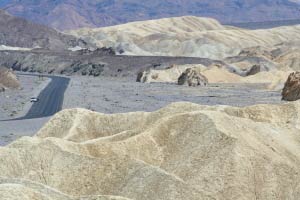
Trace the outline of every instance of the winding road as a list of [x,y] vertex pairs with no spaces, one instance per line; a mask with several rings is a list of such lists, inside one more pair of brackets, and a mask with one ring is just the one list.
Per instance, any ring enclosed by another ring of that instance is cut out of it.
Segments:
[[[70,79],[65,77],[53,76],[47,75],[43,75],[43,77],[51,78],[51,82],[42,90],[38,97],[39,101],[34,103],[33,104],[25,116],[12,120],[19,120],[30,119],[46,117],[54,115],[56,113],[62,109],[63,100],[64,98],[64,94],[68,86]],[[33,75],[23,74],[21,75],[36,76],[40,76],[38,75]]]

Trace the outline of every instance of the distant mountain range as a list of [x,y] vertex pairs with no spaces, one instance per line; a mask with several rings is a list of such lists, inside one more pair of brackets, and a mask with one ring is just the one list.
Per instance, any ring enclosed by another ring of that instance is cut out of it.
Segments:
[[114,25],[134,21],[188,15],[212,17],[224,23],[254,22],[267,21],[287,20],[292,19],[300,19],[300,5],[298,0],[153,0],[149,1],[131,0],[39,0],[0,0],[0,7],[5,9],[9,12],[14,15],[23,17],[37,23],[44,24],[62,30],[76,29],[83,27],[97,27]]

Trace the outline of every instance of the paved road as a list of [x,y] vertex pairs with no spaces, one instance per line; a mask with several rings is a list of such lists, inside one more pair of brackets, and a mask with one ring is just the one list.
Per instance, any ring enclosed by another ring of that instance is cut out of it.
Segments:
[[[34,103],[33,104],[25,116],[13,120],[17,120],[30,119],[39,118],[51,116],[53,115],[62,109],[62,107],[64,96],[65,90],[67,89],[70,79],[68,78],[55,76],[51,76],[45,75],[44,77],[52,78],[51,79],[51,81],[42,92],[38,95],[39,101]],[[37,75],[32,75],[35,76],[39,76]]]

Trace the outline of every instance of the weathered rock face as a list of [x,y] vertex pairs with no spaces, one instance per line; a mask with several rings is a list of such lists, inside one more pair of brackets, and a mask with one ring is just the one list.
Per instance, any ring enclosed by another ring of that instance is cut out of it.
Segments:
[[192,87],[199,86],[206,86],[208,83],[208,81],[206,77],[202,75],[200,70],[197,68],[188,68],[187,70],[182,73],[178,79],[178,85],[182,85],[187,84],[189,86],[194,86]]
[[223,106],[211,107],[188,103],[180,103],[172,104],[158,111],[150,113],[140,112],[124,114],[105,115],[82,109],[74,109],[62,111],[53,117],[39,132],[35,137],[24,137],[5,147],[0,148],[0,198],[7,200],[30,200],[34,199],[73,200],[117,199],[160,200],[179,200],[220,199],[224,200],[241,199],[245,200],[262,199],[282,200],[283,199],[296,200],[300,199],[300,136],[299,132],[300,101],[279,105],[259,105],[243,108],[239,108]]
[[300,72],[294,72],[290,74],[284,86],[282,93],[282,100],[291,101],[295,101],[299,99],[300,99]]

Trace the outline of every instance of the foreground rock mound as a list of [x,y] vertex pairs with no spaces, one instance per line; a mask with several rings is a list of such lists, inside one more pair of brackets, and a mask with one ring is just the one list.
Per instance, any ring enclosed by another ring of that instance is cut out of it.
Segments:
[[279,200],[283,199],[298,200],[300,196],[300,140],[299,127],[300,101],[281,105],[260,105],[243,108],[237,108],[224,106],[212,107],[188,103],[178,103],[170,105],[158,111],[150,113],[140,112],[133,113],[108,115],[97,113],[82,109],[74,109],[62,111],[56,115],[33,137],[24,137],[7,146],[0,149],[0,196],[7,200],[20,199],[89,200],[100,199],[178,200],[221,199],[274,199]]
[[0,67],[0,91],[4,91],[5,89],[6,88],[15,89],[20,87],[20,85],[19,81],[16,76],[13,72],[13,71],[3,67]]
[[201,70],[198,68],[188,68],[182,73],[178,79],[178,85],[183,85],[187,84],[189,86],[194,86],[192,87],[199,86],[206,86],[208,83],[208,81],[206,77],[201,74]]
[[291,101],[295,101],[299,99],[300,99],[300,72],[294,72],[290,74],[284,86],[282,93],[282,100]]

